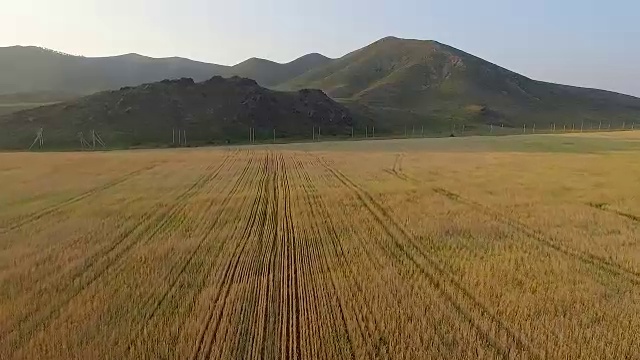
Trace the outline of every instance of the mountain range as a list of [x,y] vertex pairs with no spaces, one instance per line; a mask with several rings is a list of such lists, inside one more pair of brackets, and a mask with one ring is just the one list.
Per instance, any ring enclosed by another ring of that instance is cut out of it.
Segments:
[[126,86],[133,86],[168,79],[191,78],[195,81],[203,81],[215,76],[231,77],[236,76],[254,79],[263,86],[275,86],[331,61],[332,60],[319,54],[309,54],[286,64],[282,64],[267,60],[255,58],[249,59],[234,66],[211,64],[178,57],[166,58],[153,58],[135,54],[128,54],[110,57],[88,57],[74,56],[43,48],[15,46],[0,48],[0,94],[58,92],[69,94],[86,95],[105,90],[111,90]]
[[[375,125],[379,133],[397,133],[408,126],[423,126],[430,132],[445,132],[456,124],[479,128],[492,124],[508,127],[518,127],[524,124],[568,124],[584,121],[632,122],[640,118],[640,98],[612,92],[548,83],[531,79],[439,42],[386,37],[337,59],[331,59],[319,54],[310,54],[285,64],[254,58],[233,66],[216,65],[179,58],[156,59],[133,54],[101,58],[76,57],[36,47],[18,47],[0,48],[0,107],[3,97],[10,98],[12,93],[19,93],[25,104],[31,94],[56,94],[60,94],[61,100],[68,100],[70,94],[82,96],[99,91],[110,90],[168,79],[191,78],[197,83],[215,76],[229,77],[236,76],[253,79],[261,86],[280,91],[297,91],[303,89],[319,89],[347,108],[355,120]],[[212,117],[207,121],[219,121]]]

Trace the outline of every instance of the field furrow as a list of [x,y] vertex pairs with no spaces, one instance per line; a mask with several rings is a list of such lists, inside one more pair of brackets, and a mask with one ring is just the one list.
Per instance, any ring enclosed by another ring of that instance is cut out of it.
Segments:
[[[193,184],[177,196],[178,201],[171,199],[171,206],[162,208],[153,208],[129,228],[118,234],[108,247],[104,248],[85,259],[81,266],[69,272],[64,279],[54,279],[50,282],[43,282],[38,291],[50,294],[65,294],[61,296],[53,296],[58,301],[52,302],[48,301],[45,306],[40,305],[38,310],[34,313],[25,315],[14,329],[20,329],[20,333],[11,333],[4,337],[4,341],[14,341],[11,347],[15,347],[35,336],[34,331],[38,328],[46,328],[51,321],[80,294],[95,283],[99,281],[108,282],[100,278],[110,273],[114,276],[121,272],[123,267],[127,266],[126,256],[139,244],[161,232],[184,207],[189,198],[195,194],[198,188],[217,175],[229,158],[225,158],[222,163],[208,167],[202,175]],[[24,334],[30,334],[27,338]]]
[[131,152],[24,154],[4,154],[0,217],[0,359],[277,359],[553,359],[636,358],[640,348],[640,252],[636,179],[640,177],[635,152],[567,153],[490,151],[486,143],[479,151],[460,148],[466,139],[456,139],[261,145],[246,147],[167,149]]
[[458,312],[460,316],[472,325],[485,342],[503,356],[538,356],[537,352],[530,348],[528,341],[524,340],[520,334],[516,334],[504,321],[496,317],[495,313],[479,301],[471,292],[456,281],[447,271],[442,268],[416,245],[413,238],[373,197],[343,174],[325,162],[325,166],[339,181],[352,190],[388,235],[390,240],[394,241],[398,251],[421,270],[430,283],[451,306]]
[[43,218],[58,212],[66,207],[73,205],[91,197],[101,192],[108,190],[133,178],[137,175],[150,170],[158,165],[149,165],[119,177],[103,185],[94,188],[56,204],[47,207],[36,212],[15,218],[11,218],[4,221],[7,224],[3,227],[0,227],[0,235],[5,234],[9,232],[26,226]]
[[635,285],[640,285],[640,273],[624,267],[606,258],[588,252],[582,251],[563,245],[562,241],[558,240],[538,229],[534,229],[520,221],[510,216],[495,210],[490,207],[469,199],[464,198],[457,194],[443,188],[434,188],[436,193],[446,197],[451,200],[473,207],[492,220],[502,223],[512,228],[516,231],[524,233],[530,238],[545,246],[566,256],[576,260],[588,266],[591,266],[601,271],[608,273],[626,280]]

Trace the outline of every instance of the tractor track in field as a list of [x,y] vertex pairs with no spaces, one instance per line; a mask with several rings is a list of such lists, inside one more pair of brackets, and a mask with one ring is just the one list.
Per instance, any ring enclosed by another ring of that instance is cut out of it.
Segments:
[[[263,284],[262,278],[265,276],[265,259],[268,258],[269,250],[265,250],[262,240],[272,232],[276,231],[277,224],[268,222],[268,206],[263,206],[257,214],[256,223],[251,224],[250,228],[255,230],[255,236],[252,240],[254,250],[257,255],[249,265],[251,267],[243,273],[249,280],[255,279],[249,290],[242,293],[239,301],[243,304],[239,314],[240,318],[240,323],[238,324],[237,335],[233,347],[235,354],[242,358],[251,358],[251,353],[257,345],[263,343],[257,338],[265,335],[260,332],[255,330],[256,324],[261,325],[261,315],[260,310],[263,303],[260,289]],[[261,189],[266,192],[265,188]],[[266,274],[267,279],[269,274]]]
[[[302,161],[298,159],[294,159],[295,168],[299,175],[305,195],[305,204],[310,214],[311,226],[317,240],[322,239],[321,230],[322,226],[317,219],[324,219],[325,230],[328,232],[331,244],[339,260],[340,268],[345,268],[348,272],[342,271],[343,277],[350,280],[349,282],[355,284],[358,294],[364,293],[354,274],[354,270],[346,256],[336,229],[331,216],[325,202],[318,195],[318,190],[306,169]],[[334,320],[335,324],[340,323],[347,337],[348,347],[348,357],[352,359],[356,359],[354,341],[349,331],[349,327],[346,318],[346,301],[339,291],[334,277],[329,270],[331,267],[327,260],[326,248],[322,248],[326,250],[316,249],[318,259],[323,265],[324,271],[329,272],[330,293],[335,294],[338,299],[337,303],[339,311],[339,319]],[[365,340],[368,336],[375,338],[375,333],[372,337],[361,322],[357,321],[358,329],[361,337]],[[372,314],[364,300],[360,296],[358,297],[361,309],[366,310],[363,315],[368,318],[372,318]],[[380,333],[380,329],[376,328],[376,333]],[[379,321],[373,320],[374,325]]]
[[[188,266],[189,266],[213,230],[218,224],[221,218],[220,216],[226,210],[229,203],[240,187],[239,185],[243,183],[252,164],[252,158],[249,158],[238,179],[228,194],[220,201],[220,209],[215,216],[215,221],[208,227],[200,238],[196,246],[188,256],[184,263],[180,264],[179,262],[174,263],[167,275],[163,278],[163,282],[169,282],[169,286],[152,308],[150,312],[145,317],[145,322],[152,320],[158,310],[167,299],[170,294],[175,290],[178,282]],[[204,212],[207,215],[215,203],[210,202]],[[148,308],[153,301],[150,297],[142,308]],[[171,275],[177,270],[175,277]]]
[[[143,220],[136,224],[132,229],[125,231],[123,235],[110,246],[103,250],[90,256],[71,278],[61,293],[69,293],[53,305],[39,312],[35,316],[31,314],[26,315],[17,321],[12,330],[0,334],[4,341],[11,341],[19,329],[33,336],[33,330],[52,320],[60,311],[83,291],[94,283],[119,261],[123,259],[123,255],[127,252],[146,235],[152,237],[167,223],[168,218],[175,215],[181,205],[194,195],[196,191],[217,176],[230,159],[228,154],[217,167],[210,165],[207,172],[198,178],[194,184],[178,196],[177,200],[166,210],[154,217],[160,224],[151,229],[151,225],[157,221],[151,221],[156,209],[143,215]],[[19,340],[14,340],[12,348],[16,349],[21,344],[29,339],[23,337]],[[120,251],[115,253],[119,245],[124,243],[129,237],[133,240]],[[88,272],[99,265],[103,265],[94,273]],[[90,275],[86,282],[81,282],[86,273]]]
[[127,181],[144,172],[149,171],[158,166],[157,163],[153,165],[144,167],[119,177],[100,186],[93,188],[78,195],[58,203],[49,206],[45,208],[13,220],[7,220],[7,222],[13,222],[12,225],[0,229],[0,235],[5,234],[29,224],[33,223],[48,216],[56,213],[60,210],[77,203],[102,192],[110,189]]
[[630,220],[636,223],[640,223],[640,216],[628,213],[615,209],[611,208],[608,204],[600,203],[587,203],[587,206],[608,213],[620,216]]
[[[204,323],[197,337],[195,345],[189,358],[191,359],[202,358],[207,358],[211,356],[212,346],[216,339],[217,330],[225,308],[234,278],[236,274],[241,256],[249,240],[249,235],[255,224],[260,213],[266,215],[266,208],[268,205],[268,200],[266,199],[271,177],[269,173],[271,158],[269,153],[264,161],[259,179],[258,193],[249,209],[249,218],[242,231],[241,237],[233,247],[229,261],[225,265],[222,276],[217,286],[218,290],[215,297],[211,303],[208,313],[206,314]],[[222,303],[220,311],[216,314],[218,303]]]
[[[141,324],[137,329],[134,336],[131,337],[128,347],[129,354],[133,349],[133,343],[136,339],[156,316],[161,308],[171,295],[176,293],[179,282],[186,270],[193,262],[196,256],[207,240],[215,228],[219,225],[223,215],[228,212],[230,203],[237,193],[247,185],[247,180],[249,180],[254,158],[250,156],[247,162],[229,191],[219,203],[219,208],[214,217],[215,220],[208,226],[200,236],[196,246],[183,263],[176,262],[171,268],[165,277],[163,282],[169,282],[169,286],[155,302],[153,296],[146,299],[142,309],[152,309],[146,313]],[[212,254],[212,258],[207,269],[203,263],[196,271],[200,277],[210,272],[215,263],[214,259],[217,259],[221,250],[215,254]],[[193,297],[201,292],[204,285],[204,280],[197,289],[193,293]],[[213,199],[207,206],[205,213],[208,213],[214,204]],[[176,275],[171,280],[172,274],[179,269]],[[188,310],[191,311],[193,304],[192,302]]]
[[[213,170],[215,169],[214,164],[211,164],[206,167],[204,173],[198,177],[186,192],[196,191],[189,196],[185,198],[185,191],[179,194],[177,200],[171,200],[174,204],[173,206],[186,199],[187,200],[192,198],[194,194],[206,184],[210,182],[217,176],[220,169]],[[142,227],[151,217],[159,211],[162,211],[161,207],[162,203],[157,203],[151,211],[147,211],[142,217],[141,221],[138,221],[137,224],[124,232],[125,233],[121,239],[125,239],[126,235],[131,233]],[[79,237],[65,245],[59,250],[64,251],[76,245],[82,241],[83,237],[79,235]],[[100,256],[99,251],[97,254],[93,254],[86,260],[84,262],[89,263],[88,267],[95,263],[95,258]],[[186,204],[184,202],[179,210],[183,210]],[[222,166],[226,164],[223,163],[228,159],[224,159],[222,163],[218,165]],[[179,211],[177,211],[172,213],[174,215]],[[129,217],[128,219],[133,219],[133,217]]]
[[567,246],[561,245],[561,241],[550,235],[544,233],[527,225],[488,206],[470,199],[465,198],[456,193],[440,187],[432,189],[438,194],[458,203],[469,206],[481,211],[487,217],[522,233],[538,243],[561,254],[607,273],[624,279],[635,285],[640,285],[640,274],[624,267],[616,263],[594,254],[578,250]]
[[[349,275],[344,274],[345,278],[351,279],[351,285],[356,289],[358,294],[365,294],[366,290],[362,286],[350,261],[348,261],[337,231],[327,206],[320,196],[312,196],[315,205],[311,209],[319,209],[319,212],[314,212],[319,218],[328,220],[329,226],[327,227],[328,237],[332,243],[332,248],[335,252],[335,256],[341,260],[341,268],[348,269]],[[357,320],[359,332],[362,338],[366,341],[371,338],[374,342],[368,342],[377,349],[375,353],[368,354],[369,356],[376,357],[384,357],[389,355],[382,343],[387,336],[379,325],[380,319],[374,315],[376,313],[370,310],[370,306],[365,299],[361,297],[357,297],[359,309],[364,309],[361,314],[367,321]],[[360,236],[354,236],[370,263],[374,264],[374,268],[379,270],[383,268],[376,256],[372,254],[369,248],[370,244],[365,243]],[[318,193],[317,189],[310,179],[309,183],[313,192]],[[315,162],[324,165],[318,158]],[[328,179],[335,179],[330,172],[331,178]]]
[[289,182],[288,166],[284,157],[280,156],[281,167],[283,171],[282,182],[283,195],[285,238],[287,247],[287,258],[284,264],[289,267],[286,272],[288,276],[285,288],[288,298],[288,314],[287,319],[289,322],[286,327],[287,331],[286,339],[290,340],[287,349],[287,358],[299,357],[301,352],[300,343],[301,339],[300,330],[300,297],[299,293],[300,285],[300,276],[298,270],[298,250],[296,232],[292,217],[291,203],[291,186]]
[[[232,326],[228,326],[225,330],[224,337],[220,338],[220,328],[227,308],[232,315],[236,309],[231,303],[230,294],[234,283],[246,284],[249,270],[246,269],[253,265],[254,258],[251,253],[251,245],[256,240],[252,238],[253,231],[264,234],[265,227],[268,223],[269,205],[274,204],[277,199],[277,176],[278,174],[273,153],[269,153],[263,169],[264,177],[260,188],[261,190],[256,198],[256,202],[250,213],[249,220],[245,225],[236,248],[236,256],[232,257],[233,266],[223,282],[226,286],[222,300],[220,301],[221,307],[214,321],[209,340],[205,348],[205,353],[204,358],[210,357],[217,340],[228,339],[226,332],[232,330]],[[274,201],[269,202],[269,193],[272,188],[273,190]],[[276,226],[278,222],[272,222],[271,225]],[[274,210],[271,214],[275,214]]]
[[[387,210],[366,191],[356,184],[340,171],[332,167],[324,159],[320,159],[325,168],[357,197],[391,239],[395,242],[396,247],[420,270],[439,293],[456,311],[462,318],[470,324],[485,342],[504,358],[509,358],[513,351],[540,359],[540,356],[522,336],[517,334],[485,305],[480,302],[471,292],[456,280],[431,257],[417,245],[412,235],[389,214]],[[488,324],[497,336],[492,336],[490,331],[483,328],[482,323]],[[480,320],[474,317],[474,313],[479,314]],[[505,344],[501,344],[499,339],[504,339]],[[427,263],[424,265],[421,259]]]

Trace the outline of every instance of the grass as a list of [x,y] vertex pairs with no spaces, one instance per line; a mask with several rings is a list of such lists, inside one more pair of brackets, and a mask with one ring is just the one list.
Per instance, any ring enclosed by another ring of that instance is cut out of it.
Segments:
[[[640,177],[638,132],[623,133],[334,142],[200,149],[117,151],[101,153],[0,153],[0,358],[375,358],[599,358],[605,353],[614,358],[630,358],[639,353],[640,237],[637,181]],[[571,152],[559,146],[572,141]]]

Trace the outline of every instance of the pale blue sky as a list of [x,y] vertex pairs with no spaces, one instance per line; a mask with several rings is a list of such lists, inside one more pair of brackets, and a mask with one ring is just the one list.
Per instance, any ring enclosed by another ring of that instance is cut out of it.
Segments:
[[338,57],[388,35],[410,38],[438,40],[535,79],[582,86],[597,87],[640,96],[640,0],[537,0],[533,1],[485,0],[432,1],[428,0],[326,0],[309,2],[293,0],[240,0],[230,1],[208,0],[3,0],[0,6],[0,46],[17,45],[38,45],[78,55],[103,56],[134,52],[156,57],[178,56],[222,64],[233,64],[254,56],[285,62],[310,52],[319,52],[331,57]]

